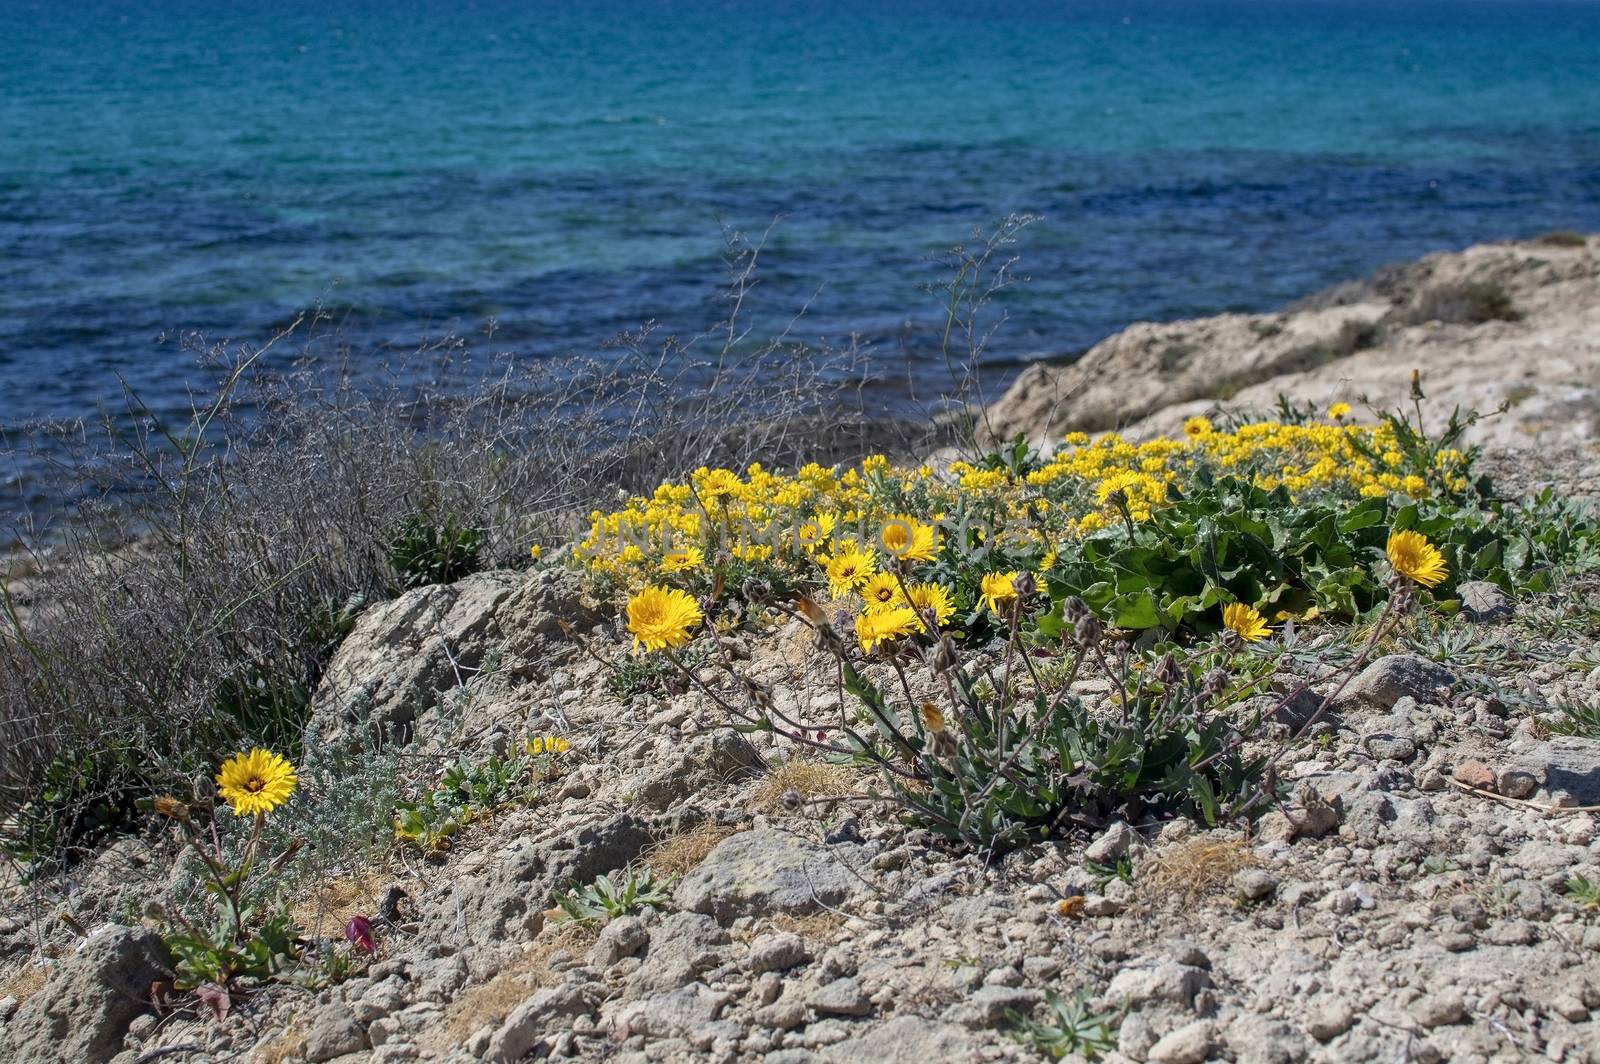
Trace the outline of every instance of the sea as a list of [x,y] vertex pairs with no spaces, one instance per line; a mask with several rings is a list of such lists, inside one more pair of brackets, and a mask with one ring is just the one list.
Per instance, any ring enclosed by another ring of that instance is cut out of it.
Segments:
[[860,338],[885,402],[941,389],[942,254],[1018,213],[1038,217],[1003,254],[1017,258],[990,349],[993,387],[1034,358],[1068,358],[1130,322],[1274,308],[1320,288],[1431,251],[1561,229],[1600,230],[1600,3],[1583,0],[749,0],[276,0],[261,4],[191,0],[0,0],[0,445],[0,513],[49,503],[28,450],[41,420],[86,418],[133,395],[156,416],[179,415],[208,374],[180,338],[259,342],[309,306],[336,316],[355,362],[453,331],[523,358],[603,355],[614,336],[654,321],[658,335],[691,335],[719,319],[731,233],[764,242],[748,323],[825,344]]

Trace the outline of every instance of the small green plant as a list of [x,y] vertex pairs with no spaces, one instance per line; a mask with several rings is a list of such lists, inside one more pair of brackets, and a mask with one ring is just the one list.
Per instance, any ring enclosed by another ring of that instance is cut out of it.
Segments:
[[1406,315],[1409,324],[1418,324],[1435,320],[1449,324],[1480,324],[1494,320],[1517,321],[1523,316],[1516,308],[1509,293],[1499,284],[1491,282],[1468,282],[1436,286],[1423,292]]
[[1600,705],[1591,705],[1567,702],[1560,705],[1561,717],[1549,727],[1554,733],[1600,740]]
[[548,767],[549,755],[538,757],[519,755],[508,758],[492,755],[482,763],[474,764],[463,758],[447,767],[438,784],[413,801],[395,802],[393,818],[395,838],[428,855],[435,855],[448,848],[451,838],[463,827],[479,816],[513,802],[528,800]]
[[1116,1040],[1111,1027],[1112,1014],[1095,1013],[1088,1006],[1088,993],[1081,989],[1069,1001],[1052,989],[1045,993],[1047,1014],[1042,1022],[1008,1009],[1007,1017],[1015,1026],[1012,1034],[1017,1040],[1054,1059],[1063,1059],[1073,1053],[1092,1061],[1116,1048]]
[[40,868],[68,862],[76,855],[91,849],[114,833],[129,830],[138,819],[137,797],[143,785],[112,754],[90,751],[54,757],[47,766],[35,797],[21,806],[0,829],[0,841],[6,854]]
[[1566,880],[1563,891],[1577,904],[1589,911],[1600,910],[1600,885],[1593,882],[1581,874],[1575,873]]
[[1083,866],[1089,874],[1094,888],[1096,892],[1103,892],[1110,883],[1117,880],[1128,882],[1132,881],[1133,866],[1131,860],[1125,856],[1117,858],[1112,863],[1103,863],[1085,859]]
[[436,584],[451,583],[479,571],[481,552],[487,540],[486,533],[481,529],[461,525],[454,515],[448,515],[441,521],[433,521],[419,515],[405,519],[389,546],[388,559],[404,590]]
[[[640,694],[679,694],[687,690],[687,685],[678,667],[671,662],[654,656],[627,655],[616,664],[606,683],[607,689],[619,698],[628,699]],[[692,669],[704,662],[705,652],[701,647],[686,647],[680,657],[684,666]]]
[[1459,864],[1445,855],[1435,854],[1427,856],[1423,863],[1423,869],[1427,875],[1439,875],[1459,870]]
[[242,935],[229,919],[219,919],[205,928],[191,924],[169,931],[164,940],[175,961],[177,989],[193,989],[208,983],[224,986],[236,978],[264,980],[281,971],[298,956],[298,929],[286,912],[280,910],[262,918],[252,909],[244,908],[239,915],[251,931]]
[[616,882],[606,875],[598,875],[592,884],[584,885],[575,884],[556,898],[558,907],[574,922],[585,925],[604,922],[648,908],[663,908],[671,901],[666,887],[656,882],[650,869],[628,870]]

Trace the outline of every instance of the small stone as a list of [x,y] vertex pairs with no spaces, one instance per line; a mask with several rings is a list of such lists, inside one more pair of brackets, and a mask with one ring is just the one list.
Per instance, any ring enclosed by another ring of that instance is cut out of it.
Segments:
[[1123,911],[1124,906],[1119,902],[1103,895],[1093,894],[1085,897],[1081,911],[1085,916],[1096,917],[1114,916]]
[[1497,775],[1496,785],[1500,794],[1511,798],[1524,799],[1533,794],[1539,785],[1538,779],[1531,773],[1515,769],[1504,769]]
[[1027,1013],[1032,1006],[1042,999],[1041,991],[1006,986],[986,985],[965,999],[949,1007],[942,1016],[943,1020],[970,1028],[991,1028],[999,1025],[1006,1017],[1008,1012]]
[[1586,1021],[1589,1017],[1590,1011],[1579,998],[1569,993],[1564,993],[1556,995],[1550,1002],[1550,1007],[1553,1012],[1570,1022],[1577,1023]]
[[599,969],[605,969],[623,958],[637,954],[649,944],[649,933],[638,917],[623,916],[609,922],[600,933],[588,955],[588,964]]
[[1340,999],[1329,998],[1313,1008],[1306,1022],[1307,1033],[1320,1042],[1326,1042],[1344,1033],[1355,1023],[1356,1013],[1348,1003]]
[[1430,793],[1442,790],[1445,786],[1445,778],[1441,772],[1433,768],[1429,768],[1422,771],[1416,778],[1416,785],[1419,791]]
[[1174,1030],[1158,1040],[1148,1051],[1148,1060],[1157,1064],[1200,1064],[1208,1058],[1215,1038],[1214,1026],[1210,1020],[1199,1020]]
[[1112,980],[1105,994],[1108,1001],[1131,1008],[1138,1008],[1148,1003],[1163,1003],[1186,1008],[1190,1007],[1198,990],[1211,985],[1211,978],[1203,968],[1184,964],[1164,963],[1152,968],[1132,968],[1121,971]]
[[784,932],[762,936],[753,943],[746,962],[747,969],[755,974],[786,971],[810,960],[812,955],[799,935]]
[[1485,581],[1469,581],[1458,584],[1457,593],[1461,602],[1460,616],[1474,623],[1497,623],[1510,618],[1514,611],[1512,600],[1498,585]]
[[1110,825],[1084,852],[1085,860],[1108,866],[1127,854],[1129,850],[1138,840],[1137,834],[1126,822],[1118,821]]
[[1464,1000],[1459,992],[1452,989],[1425,996],[1419,999],[1412,1005],[1411,1016],[1423,1027],[1432,1028],[1458,1023],[1466,1017],[1467,1011]]
[[348,1011],[339,1006],[327,1006],[315,1015],[310,1025],[303,1050],[306,1060],[317,1064],[351,1053],[360,1052],[368,1047],[365,1033]]
[[1358,675],[1345,692],[1343,701],[1360,703],[1386,710],[1407,694],[1419,702],[1436,701],[1435,692],[1440,688],[1451,688],[1457,678],[1448,668],[1414,654],[1395,654],[1376,659]]
[[872,1012],[872,1005],[855,978],[840,978],[820,988],[808,997],[807,1004],[820,1016],[865,1016]]
[[1368,736],[1364,741],[1364,746],[1370,756],[1379,760],[1407,761],[1416,754],[1416,743],[1408,737],[1382,734]]
[[1250,901],[1260,901],[1270,896],[1276,891],[1279,881],[1275,875],[1265,869],[1247,868],[1239,871],[1233,878],[1234,890],[1243,898]]
[[790,1031],[804,1024],[806,1019],[806,1009],[799,1001],[780,1001],[774,1004],[757,1009],[754,1014],[754,1021],[761,1026],[782,1031]]
[[1458,765],[1454,772],[1454,779],[1458,782],[1481,790],[1494,791],[1496,786],[1496,776],[1492,768],[1480,761],[1468,760]]

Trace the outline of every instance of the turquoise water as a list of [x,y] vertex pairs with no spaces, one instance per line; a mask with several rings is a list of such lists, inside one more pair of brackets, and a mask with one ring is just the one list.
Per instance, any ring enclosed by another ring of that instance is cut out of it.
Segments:
[[903,3],[381,2],[275,0],[269,4],[0,2],[0,416],[13,440],[29,417],[83,415],[124,376],[157,408],[179,404],[194,366],[166,335],[188,329],[255,338],[315,299],[337,307],[358,347],[497,320],[496,346],[538,355],[596,351],[606,337],[649,318],[690,331],[714,318],[723,225],[761,230],[776,216],[762,303],[782,321],[817,290],[802,332],[826,338],[857,331],[873,344],[889,392],[933,379],[929,254],[1016,210],[1042,214],[1019,247],[1030,284],[1008,293],[1009,324],[996,349],[1007,360],[1074,351],[1131,321],[1275,306],[1319,287],[1425,251],[1561,227],[1600,229],[1600,3],[1462,2]]

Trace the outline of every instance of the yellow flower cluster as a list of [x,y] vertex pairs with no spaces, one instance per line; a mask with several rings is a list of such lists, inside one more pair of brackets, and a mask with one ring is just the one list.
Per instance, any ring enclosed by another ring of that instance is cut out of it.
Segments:
[[864,605],[882,608],[901,602],[886,573],[935,560],[950,537],[959,536],[962,548],[1001,546],[1014,558],[1035,558],[1043,571],[1065,544],[1113,524],[1146,521],[1202,469],[1246,478],[1269,490],[1281,486],[1294,495],[1321,490],[1355,496],[1398,495],[1423,498],[1437,488],[1465,490],[1466,458],[1457,451],[1441,451],[1427,478],[1408,466],[1391,425],[1350,425],[1347,409],[1330,409],[1327,422],[1257,422],[1222,432],[1208,418],[1189,418],[1182,436],[1135,443],[1115,434],[1069,434],[1051,456],[1025,473],[957,461],[944,470],[896,467],[880,454],[846,470],[810,464],[791,475],[776,474],[755,463],[743,472],[701,467],[684,483],[663,483],[650,496],[634,496],[615,512],[595,511],[573,555],[586,570],[630,592],[650,584],[706,590],[715,571],[725,573],[732,562],[763,566],[808,583],[825,583],[834,596],[863,595]]

